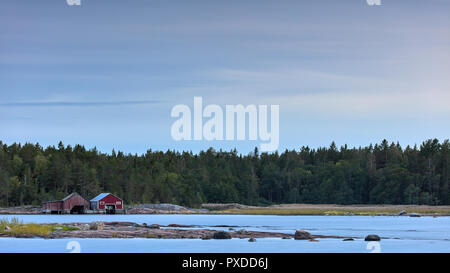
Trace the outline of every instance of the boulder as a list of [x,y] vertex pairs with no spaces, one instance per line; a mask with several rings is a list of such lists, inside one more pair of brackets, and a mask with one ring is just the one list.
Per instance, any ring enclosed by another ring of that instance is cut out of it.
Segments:
[[98,229],[99,230],[103,230],[105,226],[104,222],[100,221],[99,223],[98,221],[98,227],[97,225]]
[[409,213],[409,217],[421,217],[421,215],[417,213]]
[[235,233],[240,235],[244,235],[248,232],[244,229],[240,229],[240,230],[235,231]]
[[309,240],[313,239],[312,235],[308,232],[303,230],[297,230],[294,235],[294,239],[297,240]]
[[213,236],[214,239],[230,239],[232,238],[231,234],[225,231],[218,231],[214,233]]
[[399,214],[396,214],[400,216],[407,215],[407,212],[404,210],[403,210],[397,213]]
[[343,241],[354,241],[354,239],[352,238],[345,238],[347,239],[343,239]]
[[365,241],[379,241],[382,239],[377,235],[373,234],[369,234],[371,235],[367,235],[365,238]]
[[103,230],[104,228],[104,222],[98,221],[94,222],[93,222],[89,224],[89,229],[92,230]]
[[256,239],[252,237],[253,238],[251,238],[247,241],[252,242],[256,242]]

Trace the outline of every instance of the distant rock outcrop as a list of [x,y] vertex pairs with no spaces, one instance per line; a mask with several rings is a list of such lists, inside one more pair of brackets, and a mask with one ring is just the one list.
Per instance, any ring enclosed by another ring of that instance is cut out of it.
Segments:
[[199,209],[189,208],[173,204],[165,203],[161,204],[141,204],[130,206],[127,209],[127,214],[148,214],[169,213],[167,214],[174,213],[205,213],[210,212],[206,209]]

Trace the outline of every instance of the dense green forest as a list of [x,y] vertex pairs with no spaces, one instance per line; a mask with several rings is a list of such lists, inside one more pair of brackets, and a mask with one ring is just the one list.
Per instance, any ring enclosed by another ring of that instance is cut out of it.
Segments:
[[31,204],[38,205],[45,201],[59,199],[75,191],[90,199],[101,192],[112,192],[123,198],[126,203],[172,203],[195,207],[204,202],[224,203],[229,202],[256,205],[279,203],[325,203],[348,204],[424,204],[437,205],[450,204],[449,174],[450,166],[450,144],[448,140],[441,142],[435,139],[423,142],[420,146],[402,148],[398,143],[390,143],[385,140],[379,144],[356,148],[338,147],[333,143],[327,148],[312,149],[307,147],[281,153],[259,153],[257,149],[247,155],[239,155],[237,151],[225,152],[212,149],[198,153],[169,151],[163,152],[149,150],[140,156],[114,151],[110,154],[100,153],[96,148],[88,150],[82,146],[66,146],[61,143],[56,147],[52,146],[44,148],[37,144],[16,144],[8,145],[0,142],[0,206],[10,206]]

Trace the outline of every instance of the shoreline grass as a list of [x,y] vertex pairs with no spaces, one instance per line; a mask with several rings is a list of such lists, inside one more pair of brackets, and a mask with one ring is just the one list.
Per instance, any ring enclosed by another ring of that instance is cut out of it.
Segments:
[[78,228],[71,227],[63,225],[55,224],[47,224],[25,223],[14,217],[10,219],[0,219],[0,233],[15,237],[27,236],[34,236],[45,237],[49,235],[52,231],[61,230],[63,231],[78,230]]

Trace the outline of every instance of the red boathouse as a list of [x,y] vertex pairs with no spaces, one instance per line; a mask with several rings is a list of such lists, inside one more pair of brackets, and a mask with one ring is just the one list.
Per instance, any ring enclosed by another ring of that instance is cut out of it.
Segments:
[[101,212],[110,214],[114,214],[117,212],[123,212],[124,207],[123,206],[123,200],[116,196],[110,193],[102,193],[90,200],[91,211],[92,210],[97,212]]
[[48,213],[60,214],[63,213],[68,213],[72,214],[75,213],[79,214],[84,213],[89,209],[89,202],[77,193],[72,193],[63,199],[55,201],[51,201],[43,203],[43,212]]

